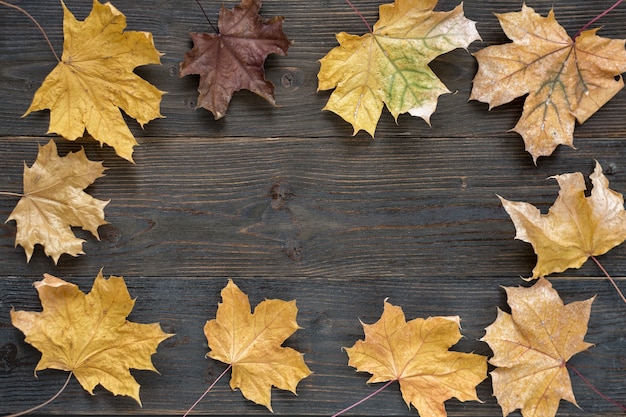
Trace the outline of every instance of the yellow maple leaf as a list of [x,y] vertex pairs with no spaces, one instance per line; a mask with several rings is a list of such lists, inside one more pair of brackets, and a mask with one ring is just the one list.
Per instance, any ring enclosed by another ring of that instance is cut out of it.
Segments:
[[496,14],[505,33],[513,42],[508,44],[488,46],[474,54],[479,64],[470,99],[489,103],[490,108],[507,103],[518,97],[527,94],[522,115],[513,130],[523,137],[527,151],[532,155],[534,162],[540,156],[550,155],[558,145],[563,144],[573,147],[573,136],[575,121],[582,123],[586,120],[623,88],[624,84],[620,74],[626,71],[626,61],[625,40],[613,40],[596,36],[597,29],[584,31],[573,40],[567,34],[564,28],[558,24],[552,10],[545,18],[524,4],[520,12]]
[[380,19],[369,33],[359,37],[342,32],[336,36],[340,46],[336,47],[320,60],[321,66],[318,75],[318,91],[336,88],[323,110],[331,110],[353,125],[355,135],[362,128],[373,137],[384,103],[395,119],[404,112],[422,118],[429,123],[430,115],[436,110],[438,96],[450,92],[427,65],[437,56],[458,48],[467,48],[472,41],[480,39],[474,23],[463,16],[462,4],[448,12],[433,12],[437,0],[398,0],[394,3],[381,5],[379,11]]
[[36,244],[42,244],[47,255],[57,262],[61,254],[65,253],[75,256],[83,254],[82,247],[83,239],[76,238],[70,226],[79,226],[89,231],[98,239],[98,226],[108,223],[104,220],[104,208],[109,201],[97,200],[82,190],[103,175],[104,169],[101,162],[90,161],[85,155],[84,150],[59,157],[55,143],[51,140],[47,145],[39,146],[39,152],[36,161],[31,167],[24,166],[24,194],[6,221],[15,220],[17,224],[16,245],[23,246],[29,262]]
[[578,268],[591,256],[601,255],[623,242],[626,238],[626,214],[622,195],[608,188],[609,182],[602,172],[600,164],[596,162],[595,170],[590,176],[593,186],[590,197],[585,196],[586,185],[583,176],[580,172],[554,176],[560,187],[559,195],[547,214],[541,214],[539,209],[528,203],[509,201],[499,196],[502,203],[515,225],[516,231],[516,238],[532,244],[534,250],[537,255],[537,263],[533,271],[532,280],[555,272],[561,272],[569,268]]
[[519,408],[524,417],[536,416],[549,417],[555,415],[561,398],[576,404],[566,364],[572,356],[594,345],[583,341],[586,332],[593,298],[564,305],[557,292],[552,287],[548,280],[542,278],[530,288],[515,288],[505,287],[511,309],[511,314],[498,310],[496,321],[486,328],[486,334],[481,340],[488,343],[495,355],[488,362],[498,368],[491,372],[494,393],[505,416]]
[[257,305],[251,314],[248,297],[230,280],[221,293],[222,301],[218,306],[216,318],[207,322],[204,329],[210,350],[207,357],[232,365],[232,373],[230,385],[233,390],[239,388],[246,398],[258,404],[265,405],[271,412],[271,386],[295,393],[298,382],[312,373],[303,361],[303,355],[294,349],[281,346],[284,341],[299,328],[296,322],[297,308],[294,300],[288,302],[276,299],[265,300]]
[[408,405],[413,404],[421,416],[446,417],[444,402],[454,396],[461,401],[474,400],[479,401],[474,387],[487,377],[487,358],[477,354],[448,351],[450,347],[457,343],[461,336],[459,329],[460,320],[458,316],[450,317],[430,317],[426,319],[417,318],[407,322],[401,308],[385,301],[384,310],[379,321],[371,325],[363,323],[365,339],[357,341],[353,347],[345,349],[349,357],[349,365],[355,367],[358,371],[372,373],[368,383],[374,383],[398,380],[404,401]]
[[56,133],[71,141],[83,136],[85,128],[95,140],[113,147],[119,156],[132,162],[133,148],[137,143],[125,122],[120,109],[143,125],[153,119],[160,117],[160,103],[163,92],[138,76],[133,71],[136,66],[160,63],[160,53],[155,49],[152,35],[147,32],[122,32],[126,26],[126,17],[109,3],[103,5],[94,0],[92,11],[85,21],[78,21],[63,3],[64,17],[64,48],[61,60],[37,91],[29,108],[24,115],[44,109],[50,109],[50,124],[48,133]]
[[95,387],[99,384],[116,395],[132,396],[140,405],[139,385],[130,373],[129,368],[156,371],[151,361],[151,356],[160,342],[172,336],[163,332],[158,323],[140,324],[125,320],[134,305],[122,277],[112,276],[106,280],[100,271],[94,282],[91,292],[85,295],[77,286],[48,274],[44,274],[44,281],[34,282],[43,308],[43,312],[11,311],[12,324],[25,334],[25,341],[39,350],[42,356],[34,372],[49,368],[72,372],[85,390],[92,394]]

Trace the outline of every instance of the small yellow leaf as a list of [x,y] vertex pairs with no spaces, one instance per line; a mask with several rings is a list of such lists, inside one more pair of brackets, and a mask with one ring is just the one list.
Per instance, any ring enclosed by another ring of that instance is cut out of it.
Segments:
[[77,286],[48,274],[44,275],[44,281],[34,282],[43,308],[42,312],[11,311],[12,324],[25,334],[25,341],[39,350],[43,354],[34,371],[50,368],[72,372],[85,390],[91,394],[98,383],[116,395],[132,396],[140,405],[139,385],[129,372],[130,368],[156,371],[151,361],[151,356],[160,342],[172,336],[163,332],[158,323],[140,324],[125,320],[134,305],[122,277],[103,278],[101,270],[94,282],[91,292],[85,295]]
[[244,396],[251,401],[266,406],[271,412],[271,386],[295,393],[298,382],[311,374],[303,359],[303,355],[291,348],[281,346],[284,341],[299,328],[296,322],[297,308],[294,301],[288,302],[276,299],[266,300],[258,304],[251,314],[248,297],[230,280],[221,293],[223,301],[218,305],[216,318],[207,322],[204,328],[210,350],[207,357],[232,365],[232,374],[230,385],[233,390],[239,388]]
[[83,22],[76,20],[63,2],[64,18],[64,48],[61,61],[46,78],[36,93],[30,106],[24,116],[34,111],[50,109],[50,124],[48,133],[56,133],[71,141],[83,136],[85,128],[95,140],[113,147],[119,156],[132,162],[133,147],[138,144],[125,122],[120,109],[143,125],[153,119],[160,117],[160,103],[163,92],[138,76],[133,71],[137,66],[160,63],[160,53],[155,49],[152,35],[147,32],[124,32],[126,25],[126,17],[109,3],[103,5],[94,0],[92,13]]
[[401,393],[406,404],[415,406],[420,416],[446,417],[444,402],[453,397],[463,401],[472,400],[479,401],[474,387],[487,377],[487,357],[471,353],[454,352],[447,350],[461,339],[459,317],[430,317],[426,319],[417,318],[407,322],[401,307],[395,306],[385,301],[383,314],[375,324],[363,324],[365,339],[357,341],[353,347],[345,349],[349,357],[349,365],[355,367],[357,371],[372,373],[368,383],[384,382],[394,380],[399,381]]
[[516,228],[516,239],[531,243],[537,256],[537,263],[533,271],[532,279],[563,271],[569,268],[579,268],[591,256],[601,255],[623,242],[626,238],[626,214],[622,195],[608,188],[609,182],[602,172],[601,165],[597,162],[594,171],[590,176],[593,186],[590,197],[585,196],[585,182],[582,174],[578,172],[554,176],[561,188],[558,197],[546,215],[540,213],[539,209],[528,203],[522,202],[513,202],[499,197],[505,209],[510,216]]
[[30,167],[24,166],[24,194],[6,221],[15,220],[17,224],[16,245],[20,245],[24,248],[29,262],[36,244],[42,244],[47,255],[57,262],[61,254],[66,253],[72,256],[83,254],[82,247],[83,239],[76,238],[70,226],[79,226],[89,231],[98,239],[98,226],[108,223],[104,220],[104,208],[109,202],[96,199],[82,190],[103,175],[104,169],[101,162],[90,161],[85,155],[84,150],[59,157],[55,143],[51,140],[46,146],[40,146],[36,162]]
[[431,114],[436,110],[438,96],[450,92],[427,65],[438,56],[458,48],[466,48],[475,40],[480,39],[474,23],[463,16],[462,4],[448,12],[433,12],[437,0],[398,0],[394,3],[381,5],[379,11],[380,19],[374,26],[372,32],[361,36],[351,35],[343,32],[336,35],[339,45],[320,60],[321,66],[318,75],[318,90],[335,89],[323,110],[331,110],[353,125],[355,135],[362,128],[373,137],[384,103],[395,119],[404,112],[422,118],[429,124]]
[[542,278],[530,288],[506,288],[511,314],[498,310],[496,321],[486,328],[486,334],[481,340],[488,343],[495,355],[488,361],[498,368],[491,372],[494,393],[501,407],[504,417],[518,408],[524,417],[538,416],[552,417],[556,414],[561,398],[576,404],[566,364],[572,356],[593,346],[583,340],[586,333],[593,298],[564,305],[559,295],[552,287],[548,280]]

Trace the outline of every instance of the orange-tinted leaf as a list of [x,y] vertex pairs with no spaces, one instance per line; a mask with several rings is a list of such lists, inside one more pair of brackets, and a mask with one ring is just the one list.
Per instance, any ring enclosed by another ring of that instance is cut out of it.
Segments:
[[140,324],[125,320],[134,305],[122,277],[112,277],[104,280],[101,270],[94,282],[91,292],[85,295],[77,286],[50,275],[46,274],[43,281],[34,282],[43,308],[42,312],[11,311],[12,324],[25,334],[27,341],[43,354],[34,371],[50,368],[72,372],[85,390],[92,394],[95,387],[99,384],[116,395],[130,396],[140,403],[139,392],[140,386],[129,372],[130,368],[156,371],[151,361],[151,357],[160,342],[172,336],[163,332],[158,323]]
[[25,114],[50,108],[50,120],[49,133],[57,133],[66,139],[73,140],[83,136],[85,128],[95,140],[113,147],[118,155],[132,162],[133,147],[138,144],[125,122],[120,109],[143,125],[153,119],[160,117],[160,103],[163,92],[138,76],[132,71],[138,66],[160,63],[160,53],[155,49],[152,35],[147,32],[124,32],[126,25],[126,17],[109,3],[103,5],[94,0],[91,14],[83,21],[78,21],[63,3],[64,17],[64,48],[61,61],[47,77],[35,94],[31,105]]
[[210,350],[207,357],[232,365],[232,374],[230,385],[233,390],[239,388],[245,397],[272,410],[271,405],[271,390],[272,386],[295,393],[298,382],[312,373],[303,361],[303,355],[291,348],[281,346],[284,341],[299,328],[296,322],[297,309],[294,301],[288,302],[276,299],[261,301],[251,314],[248,297],[230,280],[221,293],[223,301],[218,305],[216,318],[207,322],[204,328]]
[[372,32],[362,36],[350,35],[344,32],[337,34],[339,46],[330,51],[320,62],[318,90],[335,89],[324,109],[333,111],[353,126],[355,135],[362,128],[373,137],[384,103],[395,119],[404,112],[422,118],[429,123],[431,114],[435,111],[439,95],[450,92],[429,67],[429,63],[438,56],[458,48],[465,48],[475,40],[480,39],[474,23],[464,17],[462,5],[449,12],[433,12],[438,0],[398,0],[394,3],[381,5],[379,11],[380,19],[374,26]]
[[575,120],[582,123],[624,87],[623,78],[614,79],[626,70],[626,52],[624,47],[626,40],[613,40],[596,36],[597,29],[584,31],[573,41],[558,23],[552,10],[545,18],[524,4],[521,11],[497,15],[504,32],[513,42],[508,44],[489,46],[475,53],[479,66],[470,98],[489,103],[490,108],[509,102],[528,93],[521,118],[513,129],[523,137],[527,150],[535,161],[540,156],[549,156],[558,145],[563,144],[573,147],[573,136]]
[[519,408],[524,417],[536,416],[551,417],[555,415],[561,398],[576,404],[566,364],[572,356],[593,346],[583,340],[586,333],[593,298],[564,305],[558,294],[546,279],[542,278],[531,288],[506,288],[511,314],[498,310],[497,320],[486,328],[486,334],[481,340],[487,342],[495,355],[488,361],[498,368],[491,372],[494,393],[505,416]]
[[516,227],[516,238],[532,244],[534,250],[537,255],[537,263],[533,271],[533,279],[555,272],[561,272],[569,268],[578,268],[591,256],[601,255],[623,242],[626,238],[626,214],[622,195],[608,188],[609,182],[602,172],[601,165],[597,162],[594,171],[590,176],[593,186],[590,197],[585,196],[585,180],[580,172],[554,176],[560,187],[559,195],[547,214],[541,214],[539,209],[528,203],[522,202],[512,202],[500,197],[503,205]]
[[487,366],[487,357],[471,353],[452,352],[447,350],[462,338],[459,329],[460,317],[432,317],[425,319],[419,318],[406,322],[402,309],[385,301],[383,314],[375,324],[363,324],[365,339],[357,341],[353,347],[345,349],[349,357],[349,365],[355,367],[358,371],[372,373],[368,383],[383,382],[393,380],[399,381],[401,393],[406,403],[416,407],[421,416],[446,417],[444,402],[454,396],[461,401],[474,400],[479,401],[474,387],[486,378]]
[[104,208],[109,202],[96,199],[82,190],[103,175],[105,169],[100,162],[94,162],[87,159],[83,149],[75,153],[70,153],[63,157],[58,156],[55,143],[51,140],[47,145],[39,147],[39,153],[35,162],[31,168],[24,166],[24,194],[6,221],[15,220],[17,224],[16,245],[20,245],[25,249],[27,260],[31,258],[35,245],[40,244],[44,246],[45,253],[57,262],[61,254],[65,253],[75,256],[83,254],[82,247],[83,239],[76,238],[70,227],[77,226],[89,231],[98,239],[98,226],[108,223],[104,220]]
[[263,19],[258,13],[261,7],[261,0],[244,0],[230,11],[223,6],[220,12],[218,22],[219,33],[190,33],[194,45],[193,49],[185,54],[184,60],[180,65],[180,77],[196,73],[200,75],[198,107],[202,107],[212,112],[216,120],[223,117],[234,92],[244,89],[249,90],[264,98],[272,104],[275,104],[273,83],[265,79],[264,64],[266,57],[271,53],[286,55],[290,43],[282,29],[283,16],[277,16],[270,19]]

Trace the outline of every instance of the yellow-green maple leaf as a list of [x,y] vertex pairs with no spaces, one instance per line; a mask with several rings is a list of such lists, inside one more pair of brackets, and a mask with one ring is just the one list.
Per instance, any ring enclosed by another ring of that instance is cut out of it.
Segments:
[[137,143],[125,122],[120,109],[143,125],[153,119],[160,117],[160,103],[163,92],[132,72],[137,66],[160,63],[160,54],[155,48],[152,36],[149,32],[124,32],[126,17],[109,3],[101,4],[94,0],[92,13],[83,21],[78,21],[63,3],[64,17],[64,48],[61,61],[46,78],[36,93],[26,115],[34,111],[50,109],[50,123],[48,133],[56,133],[71,141],[83,136],[85,129],[95,140],[112,146],[120,157],[132,161],[133,148]]
[[428,66],[429,62],[438,56],[457,48],[467,48],[471,42],[480,38],[473,21],[465,19],[461,5],[448,12],[433,12],[437,0],[398,0],[394,3],[381,5],[379,10],[380,18],[371,32],[361,36],[352,35],[342,32],[336,36],[340,46],[334,48],[320,61],[321,67],[318,76],[318,90],[335,89],[324,109],[333,111],[353,125],[355,135],[362,128],[373,137],[384,103],[395,119],[403,112],[420,117],[429,123],[431,114],[436,110],[438,96],[450,92]]

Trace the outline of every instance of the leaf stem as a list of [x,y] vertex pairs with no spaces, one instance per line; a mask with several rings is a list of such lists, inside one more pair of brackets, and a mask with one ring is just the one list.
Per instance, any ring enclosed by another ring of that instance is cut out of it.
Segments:
[[378,394],[394,382],[396,381],[394,380],[390,380],[384,385],[372,393],[353,404],[346,408],[332,415],[331,417],[336,417],[344,413],[361,404],[367,400]]
[[232,364],[229,364],[229,365],[214,381],[205,391],[196,401],[185,413],[182,417],[186,417],[196,406],[209,392],[220,379],[232,368]]
[[43,403],[33,407],[27,410],[5,416],[6,417],[16,417],[24,415],[30,413],[39,409],[47,405],[53,401],[66,389],[73,374],[74,373],[70,372],[67,379],[64,384],[58,392],[49,399]]
[[609,280],[614,287],[624,303],[626,303],[626,298],[613,279],[608,273],[602,265],[597,259],[595,256],[591,256],[591,258],[597,265]]
[[601,13],[591,20],[586,24],[574,35],[573,39],[576,39],[581,33],[598,20],[616,8],[623,0],[617,0],[615,4],[614,4],[603,12]]
[[372,33],[374,33],[373,32],[372,28],[363,15],[350,0],[345,0],[346,2],[362,20],[365,24],[367,27],[369,32]]
[[585,377],[573,366],[566,362],[566,366],[570,369],[590,388],[598,395],[603,399],[608,402],[620,408],[626,412],[626,406],[614,400],[601,392]]
[[196,0],[197,3],[205,17],[211,27],[215,33],[219,35],[219,31],[218,28],[215,27],[209,18],[205,10],[202,5],[201,6],[200,0]]
[[9,196],[22,197],[25,195],[21,194],[12,192],[8,192],[0,191],[0,195]]
[[48,44],[57,61],[58,62],[62,62],[53,47],[51,42],[48,37],[45,31],[35,18],[22,8],[16,5],[0,0],[0,5],[2,5],[15,9],[19,11],[25,15],[31,20],[32,20],[41,32],[43,36]]

